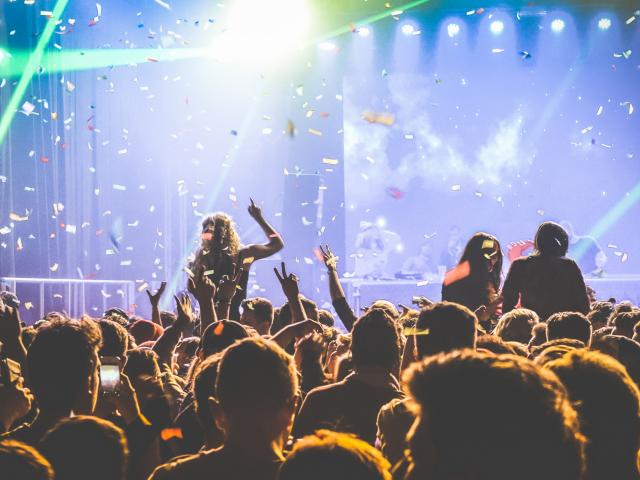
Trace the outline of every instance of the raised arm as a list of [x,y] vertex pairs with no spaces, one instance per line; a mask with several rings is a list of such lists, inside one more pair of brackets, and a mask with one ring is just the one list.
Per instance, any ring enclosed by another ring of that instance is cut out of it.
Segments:
[[162,326],[159,305],[160,300],[165,290],[166,286],[166,282],[162,281],[159,289],[153,295],[149,289],[146,290],[152,309],[152,322]]
[[298,279],[296,275],[292,273],[287,275],[285,263],[282,261],[281,266],[282,273],[279,272],[277,268],[273,269],[281,285],[282,290],[286,297],[291,310],[292,319],[292,323],[301,322],[307,320],[300,298],[298,282]]
[[237,268],[235,264],[233,266],[233,274],[231,279],[228,275],[223,275],[218,286],[216,298],[216,313],[218,318],[223,319],[230,319],[230,307],[233,299],[239,287],[239,283],[244,271],[242,268]]
[[322,254],[324,263],[327,268],[327,274],[329,278],[329,287],[332,303],[337,314],[347,330],[351,331],[354,324],[357,318],[347,303],[345,294],[340,282],[339,275],[337,271],[337,262],[339,258],[332,253],[328,245],[324,247],[320,246],[320,250]]
[[198,302],[200,307],[200,328],[199,335],[200,337],[208,325],[217,321],[216,311],[214,307],[214,298],[216,294],[216,287],[208,277],[203,275],[189,278],[188,283],[188,289],[190,293],[192,293]]
[[184,294],[181,298],[175,297],[177,317],[176,321],[165,329],[161,337],[154,343],[153,350],[158,354],[160,366],[165,364],[172,368],[172,360],[174,351],[176,346],[180,340],[182,335],[193,325],[194,319],[190,298]]
[[246,247],[244,258],[248,258],[253,261],[268,257],[278,252],[284,247],[284,243],[280,235],[263,217],[260,207],[256,205],[252,199],[250,199],[250,206],[247,208],[250,215],[259,225],[269,240],[266,244],[253,244]]

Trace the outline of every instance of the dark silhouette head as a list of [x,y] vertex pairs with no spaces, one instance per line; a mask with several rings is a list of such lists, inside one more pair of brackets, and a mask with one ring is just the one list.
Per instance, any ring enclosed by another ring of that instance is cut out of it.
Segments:
[[547,322],[547,339],[552,340],[565,338],[578,340],[584,343],[587,347],[590,346],[592,330],[591,324],[585,315],[577,312],[561,312],[552,315]]
[[352,332],[351,352],[354,370],[358,370],[367,367],[379,367],[393,373],[397,372],[400,364],[401,348],[401,341],[398,328],[393,319],[381,309],[373,308],[362,315],[354,324]]
[[567,232],[559,224],[552,222],[544,222],[539,226],[534,239],[535,247],[536,251],[539,255],[553,257],[562,257],[566,255],[569,245],[569,240]]
[[452,302],[438,302],[423,309],[420,313],[416,325],[417,332],[416,339],[416,344],[419,356],[427,356],[450,351],[457,349],[475,348],[476,341],[477,319],[475,314],[466,307]]
[[468,261],[470,268],[470,277],[477,280],[485,285],[487,279],[492,282],[494,289],[500,288],[500,277],[502,269],[503,260],[503,256],[500,244],[495,236],[485,233],[480,232],[473,235],[464,248],[459,264],[460,265]]
[[425,478],[446,479],[511,480],[515,478],[522,480],[578,480],[582,478],[584,463],[584,439],[580,433],[577,415],[569,400],[566,390],[554,374],[539,367],[527,359],[510,355],[494,355],[465,350],[431,357],[413,364],[405,374],[405,380],[418,414],[409,434],[410,462],[407,479],[416,480]]
[[278,480],[324,480],[328,479],[339,480],[391,480],[390,465],[379,451],[364,441],[352,435],[325,430],[321,430],[298,441],[282,466],[279,473]]
[[21,442],[9,439],[0,440],[0,470],[3,476],[7,475],[6,479],[33,480],[54,480],[54,472],[50,462],[46,459],[34,448]]

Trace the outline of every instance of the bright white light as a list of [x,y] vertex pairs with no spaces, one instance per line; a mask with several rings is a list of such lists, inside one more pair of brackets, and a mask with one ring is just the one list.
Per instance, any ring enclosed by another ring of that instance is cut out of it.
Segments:
[[603,17],[598,22],[598,28],[603,31],[608,30],[611,26],[611,21],[609,18]]
[[336,51],[337,49],[337,45],[331,42],[326,42],[326,41],[318,44],[318,48],[321,50],[326,51]]
[[556,33],[560,33],[565,27],[565,22],[561,19],[554,19],[551,23],[551,30]]
[[363,37],[369,37],[371,33],[371,30],[368,28],[370,27],[362,26],[364,27],[359,27],[357,30],[358,35],[362,36]]
[[490,30],[494,35],[498,35],[502,33],[504,29],[504,24],[502,21],[496,20],[497,21],[493,21],[490,25]]
[[245,62],[262,65],[287,57],[301,47],[309,31],[311,15],[305,0],[237,0],[231,3],[231,8],[228,14],[220,20],[221,27],[211,47],[212,56],[219,61],[230,62]]
[[402,33],[406,35],[413,35],[415,31],[415,27],[411,24],[403,24],[401,28]]
[[385,228],[387,224],[387,219],[384,217],[382,216],[378,216],[376,220],[376,226],[380,228]]
[[452,38],[458,35],[460,31],[460,27],[458,24],[454,23],[450,23],[449,25],[448,23],[447,30],[448,36]]

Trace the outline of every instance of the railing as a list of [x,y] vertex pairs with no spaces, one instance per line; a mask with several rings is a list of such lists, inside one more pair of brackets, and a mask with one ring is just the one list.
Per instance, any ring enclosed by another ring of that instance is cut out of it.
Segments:
[[63,310],[73,317],[86,313],[92,315],[96,313],[102,314],[107,308],[118,307],[126,311],[130,310],[135,298],[135,282],[128,280],[93,280],[71,279],[32,278],[10,277],[0,277],[0,284],[6,284],[18,297],[27,311],[27,317],[32,310],[42,318],[48,310]]

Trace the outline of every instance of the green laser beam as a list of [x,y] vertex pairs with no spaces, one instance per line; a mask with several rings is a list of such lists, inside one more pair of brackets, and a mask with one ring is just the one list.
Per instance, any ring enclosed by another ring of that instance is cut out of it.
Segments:
[[397,12],[403,12],[427,3],[431,0],[415,0],[413,1],[377,14],[372,15],[363,19],[348,25],[343,26],[321,35],[308,43],[311,44],[315,44],[353,31],[353,25],[369,25],[375,23],[392,16]]
[[[640,199],[640,183],[638,183],[603,216],[591,229],[588,234],[590,236],[596,239],[600,238],[604,234],[623,217],[625,213],[637,203]],[[589,247],[585,242],[577,248],[574,255],[579,260],[586,252]]]
[[14,117],[17,112],[18,106],[22,99],[41,60],[45,48],[48,43],[61,16],[68,3],[69,0],[57,0],[51,16],[37,42],[36,47],[29,57],[21,77],[0,120],[0,145],[2,145]]
[[[148,48],[150,49],[110,49],[68,50],[44,52],[36,68],[43,74],[87,70],[111,66],[117,66],[153,62],[170,61],[201,57],[208,53],[206,49],[192,48],[158,49]],[[9,77],[19,76],[25,69],[30,60],[30,52],[26,51],[13,52],[11,57],[0,64],[0,76]]]

